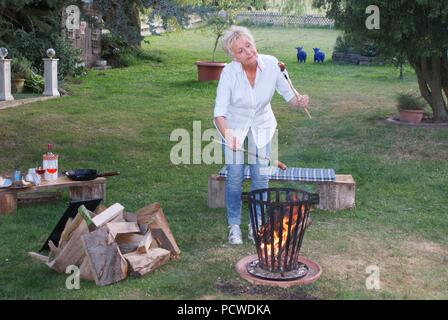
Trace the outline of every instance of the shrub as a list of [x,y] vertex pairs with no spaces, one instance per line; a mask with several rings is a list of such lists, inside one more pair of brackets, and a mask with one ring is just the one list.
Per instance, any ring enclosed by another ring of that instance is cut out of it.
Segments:
[[415,94],[411,92],[407,93],[404,93],[397,95],[396,100],[397,98],[397,105],[398,109],[409,110],[424,110],[426,106],[426,104],[422,97]]
[[336,43],[334,49],[335,52],[350,53],[354,53],[369,57],[374,57],[378,56],[379,51],[377,47],[372,43],[374,42],[364,40],[356,39],[349,35],[345,34],[337,37]]
[[137,60],[135,56],[130,52],[123,52],[117,56],[117,58],[116,63],[117,61],[117,66],[122,67],[126,67],[137,64],[138,61]]
[[334,51],[343,53],[347,53],[351,52],[352,48],[352,47],[348,40],[347,42],[347,37],[344,37],[340,35],[340,36],[337,37],[336,43],[334,49]]
[[164,57],[160,51],[156,50],[151,51],[145,50],[139,47],[133,47],[126,44],[120,37],[114,36],[111,33],[103,35],[102,41],[102,57],[107,60],[110,65],[114,67],[125,67],[137,64],[139,60],[145,60],[149,61],[162,62],[164,59]]
[[45,84],[44,82],[44,78],[41,76],[33,72],[31,72],[31,74],[29,78],[27,78],[24,85],[27,90],[37,94],[39,94],[43,93]]
[[17,56],[16,58],[12,60],[11,66],[11,70],[13,77],[13,78],[20,79],[27,79],[31,77],[32,69],[31,62],[27,59],[21,56]]
[[43,58],[46,58],[46,50],[51,47],[55,49],[58,60],[58,79],[61,80],[68,75],[72,75],[75,73],[77,64],[82,62],[80,50],[76,50],[58,34],[54,33],[47,34],[33,30],[31,32],[27,32],[21,29],[14,30],[14,35],[8,44],[8,48],[11,48],[11,56],[13,60],[21,56],[26,58],[31,62],[31,66],[34,71],[39,74],[43,74]]

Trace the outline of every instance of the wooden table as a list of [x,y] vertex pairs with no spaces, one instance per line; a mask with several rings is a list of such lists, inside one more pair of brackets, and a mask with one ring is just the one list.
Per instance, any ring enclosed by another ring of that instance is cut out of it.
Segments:
[[101,199],[105,200],[106,192],[106,178],[102,177],[96,178],[95,180],[85,181],[72,181],[65,176],[61,176],[56,181],[43,181],[40,185],[27,188],[17,189],[4,188],[0,190],[0,215],[4,215],[14,213],[17,209],[17,197],[18,193],[25,192],[41,191],[47,189],[57,189],[68,188],[70,201],[79,201],[97,199]]

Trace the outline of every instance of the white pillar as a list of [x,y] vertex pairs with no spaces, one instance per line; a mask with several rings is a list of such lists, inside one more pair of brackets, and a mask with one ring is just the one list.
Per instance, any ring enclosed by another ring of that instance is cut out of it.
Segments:
[[52,59],[44,58],[44,69],[45,89],[43,95],[46,96],[60,96],[60,93],[58,91],[57,67],[57,63],[59,59]]
[[14,100],[13,96],[11,94],[11,59],[0,59],[0,101],[3,101]]

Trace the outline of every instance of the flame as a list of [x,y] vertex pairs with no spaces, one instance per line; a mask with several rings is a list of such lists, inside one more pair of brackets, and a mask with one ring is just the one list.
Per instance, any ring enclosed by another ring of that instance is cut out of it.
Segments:
[[[300,207],[296,205],[293,208],[291,218],[289,216],[290,206],[286,206],[284,209],[285,214],[281,218],[282,214],[278,210],[274,210],[271,215],[270,219],[274,221],[268,221],[263,225],[260,226],[259,234],[261,241],[260,247],[263,256],[266,258],[266,252],[268,259],[268,263],[271,264],[272,247],[273,245],[273,253],[276,260],[279,256],[279,252],[286,252],[286,242],[290,233],[292,233],[301,228],[302,221],[298,221],[300,212],[302,213],[302,217],[306,209],[304,203]],[[296,194],[292,201],[296,202],[298,200]],[[288,246],[292,246],[292,237]],[[273,232],[271,232],[271,223],[273,226]],[[277,265],[280,261],[275,261],[274,264]],[[281,225],[281,232],[279,232],[279,228]],[[273,240],[270,238],[272,233]],[[290,252],[288,249],[288,256]]]

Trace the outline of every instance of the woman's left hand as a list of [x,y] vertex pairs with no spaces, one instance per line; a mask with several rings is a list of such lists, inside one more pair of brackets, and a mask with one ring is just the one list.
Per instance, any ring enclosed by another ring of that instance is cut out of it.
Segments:
[[299,107],[307,108],[309,103],[309,96],[307,95],[299,95],[298,104]]
[[295,107],[307,108],[309,103],[309,99],[308,95],[298,95],[291,100],[293,101],[290,101],[290,104]]

